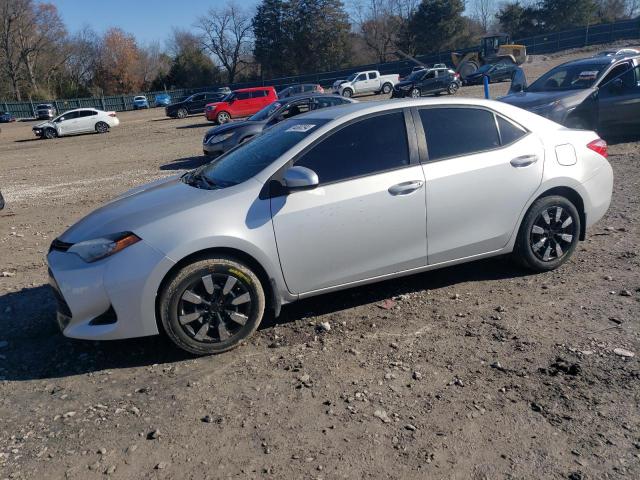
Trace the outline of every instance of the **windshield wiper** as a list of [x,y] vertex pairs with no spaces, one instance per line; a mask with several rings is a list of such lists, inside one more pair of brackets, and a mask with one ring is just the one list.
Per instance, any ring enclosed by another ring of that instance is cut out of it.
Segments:
[[196,171],[192,171],[187,173],[182,176],[183,180],[186,184],[200,188],[213,189],[218,187],[217,185],[200,172]]

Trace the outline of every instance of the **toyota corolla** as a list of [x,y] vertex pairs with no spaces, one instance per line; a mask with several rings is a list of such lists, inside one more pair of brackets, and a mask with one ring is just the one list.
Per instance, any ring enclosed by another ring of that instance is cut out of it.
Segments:
[[603,217],[610,203],[613,179],[605,142],[593,132],[567,129],[549,120],[504,103],[469,99],[412,99],[389,102],[368,102],[323,109],[286,120],[209,164],[178,177],[168,178],[130,191],[82,219],[53,242],[48,257],[51,283],[58,299],[58,323],[68,337],[99,340],[128,338],[165,333],[180,348],[196,354],[218,353],[233,348],[255,331],[267,311],[278,314],[282,304],[332,291],[493,256],[511,254],[528,269],[541,273],[557,268],[570,258],[589,227]]

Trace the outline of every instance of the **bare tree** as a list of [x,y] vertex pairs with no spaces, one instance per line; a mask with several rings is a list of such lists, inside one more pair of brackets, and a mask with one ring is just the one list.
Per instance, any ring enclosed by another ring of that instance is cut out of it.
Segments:
[[481,26],[484,34],[489,30],[490,24],[495,14],[495,7],[494,0],[473,0],[472,9],[472,17],[478,21]]
[[206,51],[210,52],[226,71],[229,83],[233,83],[237,75],[246,63],[246,58],[251,54],[252,15],[233,1],[229,1],[223,8],[211,8],[206,15],[199,18],[196,26],[202,33],[202,44]]
[[30,0],[0,0],[0,57],[3,72],[10,81],[13,94],[16,100],[20,101],[22,99],[20,86],[21,76],[21,59],[19,46],[16,44],[15,40],[21,15],[24,10],[30,6]]

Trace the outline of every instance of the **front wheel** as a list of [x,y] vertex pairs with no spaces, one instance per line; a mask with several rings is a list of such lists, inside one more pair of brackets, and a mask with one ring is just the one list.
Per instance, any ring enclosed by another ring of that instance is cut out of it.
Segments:
[[109,126],[107,123],[103,122],[97,122],[95,126],[95,131],[100,134],[102,134],[108,132],[109,128]]
[[538,272],[544,272],[556,269],[570,258],[576,248],[581,230],[581,220],[575,205],[563,196],[548,196],[536,200],[530,208],[524,219],[519,232],[514,253],[518,261],[528,269]]
[[159,311],[163,327],[170,339],[180,348],[191,353],[202,355],[220,353],[236,347],[254,333],[263,318],[265,307],[265,296],[261,282],[252,270],[244,264],[230,257],[220,257],[197,261],[182,268],[170,278],[160,295]]
[[343,97],[350,98],[353,96],[353,92],[351,89],[347,88],[343,90],[342,95]]
[[216,119],[217,123],[219,124],[223,124],[229,122],[230,118],[230,116],[228,112],[222,111],[217,114]]
[[391,84],[387,83],[385,83],[382,87],[381,91],[382,91],[383,94],[388,94],[392,92],[393,87]]
[[421,93],[419,89],[417,88],[413,88],[410,93],[410,96],[413,98],[419,98],[421,95]]
[[57,133],[55,129],[51,128],[46,128],[43,133],[43,137],[46,139],[53,139],[57,137]]
[[453,95],[458,91],[459,87],[457,83],[456,82],[452,82],[448,87],[447,91],[449,95]]
[[180,108],[177,112],[177,116],[179,119],[183,119],[187,117],[188,115],[188,111],[184,108]]

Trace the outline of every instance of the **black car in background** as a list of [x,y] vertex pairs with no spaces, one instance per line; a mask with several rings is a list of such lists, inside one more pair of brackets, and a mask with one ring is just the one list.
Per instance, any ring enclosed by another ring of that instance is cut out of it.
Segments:
[[521,71],[514,75],[510,93],[499,100],[533,112],[568,127],[595,130],[602,136],[615,136],[633,134],[640,134],[640,55],[630,56],[599,56],[571,61],[558,66],[543,75],[529,86],[526,85],[526,79]]
[[208,155],[219,155],[261,133],[266,129],[281,121],[309,111],[355,102],[357,101],[337,95],[314,94],[300,95],[273,102],[255,114],[244,121],[232,122],[214,127],[207,131],[203,139],[203,154]]
[[323,87],[318,84],[299,84],[295,85],[292,85],[282,90],[277,93],[279,99],[282,99],[306,93],[324,93]]
[[460,76],[452,70],[445,68],[432,68],[428,69],[421,69],[413,72],[394,86],[391,98],[399,98],[410,97],[417,98],[424,95],[431,94],[438,94],[445,92],[452,95],[456,93],[461,85]]
[[512,62],[506,61],[504,62],[499,62],[495,64],[488,64],[481,67],[473,73],[468,75],[464,80],[464,84],[467,85],[482,84],[484,76],[488,77],[490,83],[509,81],[511,80],[514,73],[518,67]]
[[168,117],[177,118],[184,118],[191,114],[203,113],[206,105],[210,103],[219,102],[230,92],[229,89],[221,89],[220,91],[199,93],[194,94],[186,98],[185,100],[171,104],[165,107],[165,112]]

